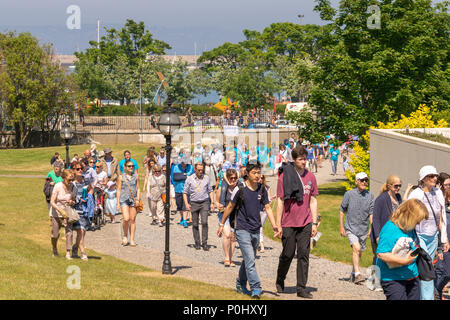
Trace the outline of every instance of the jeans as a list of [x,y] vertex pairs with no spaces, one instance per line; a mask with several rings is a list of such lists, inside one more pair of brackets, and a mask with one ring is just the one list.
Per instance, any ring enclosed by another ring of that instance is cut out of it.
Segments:
[[[422,235],[418,235],[420,243],[420,247],[424,249],[430,256],[433,261],[437,250],[438,242],[438,234],[437,232],[432,236]],[[434,300],[434,281],[420,281],[420,290],[421,300]]]
[[333,174],[336,174],[337,170],[338,160],[331,160],[332,170]]
[[256,257],[256,251],[259,244],[259,233],[254,234],[249,232],[245,230],[236,230],[235,233],[236,239],[239,245],[243,258],[243,260],[239,270],[239,274],[237,280],[235,281],[245,288],[248,281],[251,290],[261,290],[261,283],[257,273],[255,261]]

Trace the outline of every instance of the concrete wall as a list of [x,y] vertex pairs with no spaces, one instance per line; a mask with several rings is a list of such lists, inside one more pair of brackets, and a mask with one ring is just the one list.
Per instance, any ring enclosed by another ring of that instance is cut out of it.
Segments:
[[[397,174],[402,180],[402,187],[401,191],[402,196],[408,184],[417,184],[420,168],[426,165],[434,165],[439,172],[445,172],[450,173],[450,146],[445,144],[438,143],[405,135],[398,132],[405,130],[393,129],[372,129],[370,132],[370,188],[373,194],[377,196],[382,185],[390,174]],[[447,127],[442,129],[429,129],[434,133],[444,133],[446,136],[450,131]],[[423,131],[423,129],[417,129],[417,131]]]

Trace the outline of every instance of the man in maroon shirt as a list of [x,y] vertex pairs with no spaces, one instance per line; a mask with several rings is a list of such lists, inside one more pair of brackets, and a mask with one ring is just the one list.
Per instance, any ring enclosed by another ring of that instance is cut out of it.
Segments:
[[[282,227],[282,231],[281,236],[283,249],[279,259],[276,283],[277,292],[282,293],[284,289],[284,282],[292,260],[297,249],[297,296],[311,299],[312,295],[306,291],[306,286],[308,274],[310,246],[310,239],[317,234],[317,227],[318,209],[316,196],[318,195],[317,183],[314,174],[305,169],[307,153],[306,149],[302,146],[297,146],[292,151],[292,155],[293,163],[286,166],[293,166],[293,168],[285,168],[278,178],[277,193],[277,225]],[[284,174],[297,175],[301,179],[297,182],[302,184],[303,194],[303,201],[298,202],[298,198],[293,194],[285,197],[283,178]]]

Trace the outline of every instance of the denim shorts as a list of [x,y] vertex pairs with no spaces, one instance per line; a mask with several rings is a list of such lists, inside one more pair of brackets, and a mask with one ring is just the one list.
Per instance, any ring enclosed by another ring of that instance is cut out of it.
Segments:
[[126,206],[130,207],[134,207],[134,203],[133,199],[127,199],[123,201],[121,199],[120,202],[120,207]]
[[[223,217],[224,212],[219,212],[217,213],[218,219],[218,224],[220,225],[221,222]],[[229,217],[228,217],[225,222],[224,224],[225,226],[229,226],[230,225],[229,221]]]
[[90,225],[90,223],[89,218],[84,216],[85,215],[80,215],[80,220],[77,222],[80,224],[80,228],[84,230],[88,230]]

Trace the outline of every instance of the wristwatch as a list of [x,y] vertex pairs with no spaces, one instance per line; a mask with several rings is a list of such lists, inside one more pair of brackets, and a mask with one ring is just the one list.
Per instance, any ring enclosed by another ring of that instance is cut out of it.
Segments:
[[318,223],[314,223],[314,222],[311,224],[318,226]]
[[225,225],[221,223],[220,222],[219,226],[222,227]]

